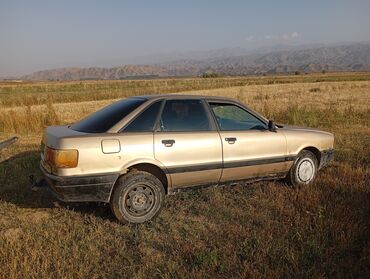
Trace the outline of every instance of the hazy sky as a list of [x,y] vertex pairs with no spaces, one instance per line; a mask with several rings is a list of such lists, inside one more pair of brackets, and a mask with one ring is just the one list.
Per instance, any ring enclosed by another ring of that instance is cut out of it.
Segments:
[[333,0],[287,1],[279,0],[261,1],[203,0],[193,1],[187,0],[115,1],[111,0],[99,1],[62,0],[36,1],[0,0],[0,76],[17,75],[50,68],[77,66],[116,66],[134,61],[136,57],[159,53],[195,51],[233,47],[252,48],[280,44],[298,44],[327,43],[353,41],[370,41],[370,0]]

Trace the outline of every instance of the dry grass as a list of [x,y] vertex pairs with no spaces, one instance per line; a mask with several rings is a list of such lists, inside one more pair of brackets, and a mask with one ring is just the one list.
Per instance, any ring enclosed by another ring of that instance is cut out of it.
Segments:
[[366,81],[370,80],[370,73],[365,72],[363,73],[341,73],[315,74],[292,76],[266,76],[246,77],[202,78],[162,79],[149,80],[95,81],[50,82],[30,82],[18,83],[0,82],[0,107],[37,105],[51,103],[59,103],[78,102],[96,100],[106,100],[126,97],[136,95],[166,93],[170,93],[194,90],[199,90],[221,88],[228,88],[234,86],[283,84],[302,82],[312,82],[316,83],[325,82],[352,81]]
[[[60,102],[28,106],[16,106],[12,103],[0,109],[0,139],[18,133],[21,141],[0,153],[0,277],[7,278],[73,278],[80,277],[97,278],[132,277],[139,278],[158,277],[162,278],[185,277],[205,278],[226,277],[266,277],[281,278],[342,277],[367,278],[370,273],[370,94],[370,82],[365,80],[362,73],[351,80],[312,82],[312,76],[302,76],[288,83],[278,82],[283,77],[277,77],[276,82],[235,86],[189,93],[236,97],[255,109],[280,122],[321,128],[335,133],[337,154],[335,162],[321,172],[315,184],[295,191],[278,182],[269,182],[250,185],[239,185],[231,188],[209,189],[167,197],[161,216],[154,221],[141,226],[123,226],[117,223],[106,206],[77,204],[57,206],[47,192],[32,193],[28,189],[28,175],[36,168],[38,161],[38,148],[42,128],[53,123],[70,123],[114,100],[106,98],[77,99],[78,103],[68,103]],[[75,83],[37,83],[38,86],[64,86]],[[109,90],[110,82],[95,82]],[[164,91],[168,88],[158,88]]]

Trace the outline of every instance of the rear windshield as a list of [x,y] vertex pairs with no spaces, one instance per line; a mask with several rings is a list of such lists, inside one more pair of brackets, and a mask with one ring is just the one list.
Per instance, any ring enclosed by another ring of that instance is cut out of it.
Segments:
[[146,101],[146,99],[142,98],[129,98],[112,104],[98,111],[78,122],[72,125],[70,128],[76,131],[88,133],[104,133],[116,124],[126,116]]

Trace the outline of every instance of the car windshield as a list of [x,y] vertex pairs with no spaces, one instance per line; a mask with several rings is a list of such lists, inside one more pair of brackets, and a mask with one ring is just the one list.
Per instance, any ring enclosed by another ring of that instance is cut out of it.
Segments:
[[76,131],[88,133],[103,133],[107,131],[121,120],[130,113],[146,101],[148,100],[144,98],[129,98],[112,104],[98,111],[78,122],[72,125],[70,128]]

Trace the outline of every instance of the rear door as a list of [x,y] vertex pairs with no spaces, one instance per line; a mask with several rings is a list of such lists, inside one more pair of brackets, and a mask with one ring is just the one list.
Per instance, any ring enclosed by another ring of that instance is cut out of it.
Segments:
[[291,163],[286,155],[286,139],[284,135],[281,131],[273,132],[268,130],[266,123],[244,108],[234,103],[209,102],[211,109],[218,123],[223,147],[223,171],[221,181],[237,180],[256,177],[262,177],[278,175],[286,172],[289,168]]
[[158,126],[154,134],[154,149],[155,159],[161,162],[166,168],[171,178],[172,188],[182,188],[197,185],[211,184],[218,183],[221,176],[222,168],[222,149],[220,136],[204,101],[199,99],[173,99],[165,102],[159,121]]

